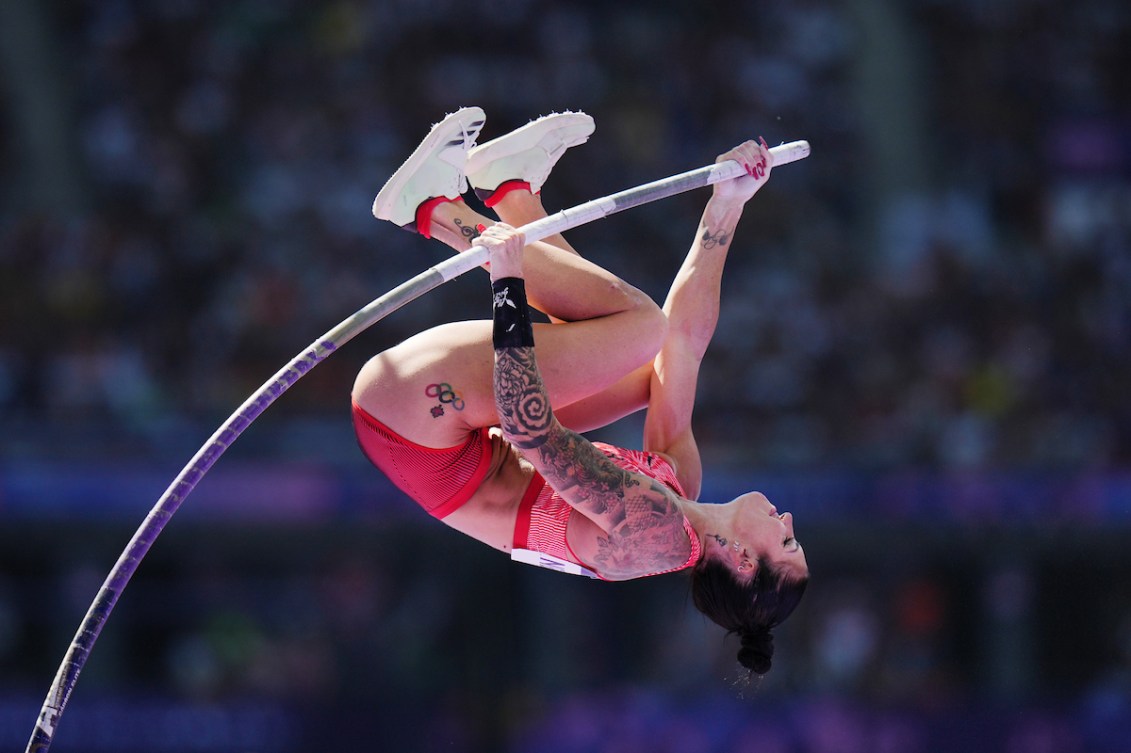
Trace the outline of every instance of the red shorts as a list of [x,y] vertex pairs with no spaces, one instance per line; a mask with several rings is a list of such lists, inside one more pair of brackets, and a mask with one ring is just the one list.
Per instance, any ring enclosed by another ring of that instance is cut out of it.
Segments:
[[486,428],[472,432],[464,443],[453,447],[439,449],[422,446],[397,434],[354,403],[352,409],[354,424],[360,447],[369,460],[397,486],[434,517],[442,519],[466,503],[479,487],[487,473],[492,459],[492,443]]

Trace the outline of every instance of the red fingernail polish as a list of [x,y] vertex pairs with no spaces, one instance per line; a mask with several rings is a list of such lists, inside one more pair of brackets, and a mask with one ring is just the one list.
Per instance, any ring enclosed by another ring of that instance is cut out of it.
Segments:
[[487,227],[483,224],[481,223],[476,225],[476,230],[481,233],[485,231]]

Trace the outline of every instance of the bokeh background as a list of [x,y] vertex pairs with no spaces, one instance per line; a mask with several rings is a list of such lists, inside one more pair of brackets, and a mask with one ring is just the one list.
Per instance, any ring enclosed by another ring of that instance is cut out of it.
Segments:
[[[598,123],[590,143],[565,155],[542,195],[557,209],[711,162],[715,155],[746,137],[811,140],[812,158],[779,171],[746,212],[728,268],[720,327],[702,374],[696,426],[708,471],[704,500],[757,488],[794,514],[814,575],[805,603],[778,633],[774,669],[758,686],[740,683],[735,643],[693,611],[682,577],[603,585],[524,567],[429,520],[366,464],[352,438],[347,399],[355,370],[374,352],[436,322],[486,315],[484,277],[476,271],[401,309],[311,372],[256,422],[204,480],[146,559],[108,622],[63,719],[53,750],[163,753],[340,750],[746,753],[1131,751],[1131,6],[1122,0],[758,0],[674,3],[517,0],[7,0],[0,12],[0,749],[22,750],[58,662],[101,581],[163,488],[226,416],[307,343],[378,295],[444,257],[445,249],[373,220],[368,207],[377,188],[442,114],[471,103],[488,111],[484,141],[551,110],[585,109]],[[569,236],[585,254],[660,298],[687,248],[707,193],[699,191],[602,220]],[[638,447],[639,419],[628,419],[594,436]]]

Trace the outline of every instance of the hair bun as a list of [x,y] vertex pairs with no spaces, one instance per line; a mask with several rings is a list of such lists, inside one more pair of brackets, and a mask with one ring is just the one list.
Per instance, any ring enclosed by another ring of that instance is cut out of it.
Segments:
[[762,629],[752,632],[740,632],[741,644],[738,659],[741,664],[757,674],[762,675],[768,672],[772,666],[773,644],[773,637],[769,630]]

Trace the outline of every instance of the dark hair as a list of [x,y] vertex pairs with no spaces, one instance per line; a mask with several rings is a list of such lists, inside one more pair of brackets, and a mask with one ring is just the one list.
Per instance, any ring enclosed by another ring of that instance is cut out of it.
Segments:
[[773,649],[771,629],[783,622],[793,611],[801,600],[808,583],[808,575],[791,579],[782,571],[774,567],[764,560],[759,560],[753,579],[748,583],[741,583],[730,568],[717,558],[704,557],[691,572],[691,591],[694,604],[701,612],[730,633],[739,635],[741,642],[738,658],[740,663],[758,675],[763,675],[771,669]]

